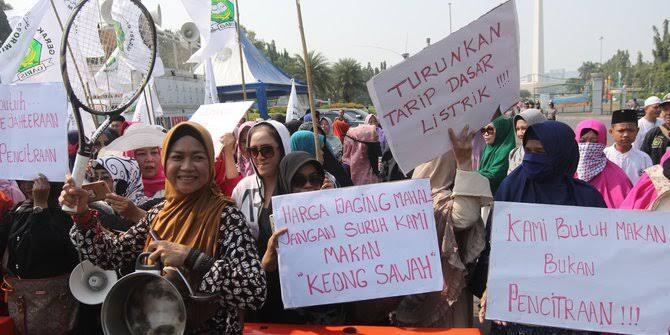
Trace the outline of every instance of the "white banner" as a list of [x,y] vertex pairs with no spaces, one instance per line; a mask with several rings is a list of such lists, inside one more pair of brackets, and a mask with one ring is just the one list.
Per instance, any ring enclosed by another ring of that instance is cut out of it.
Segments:
[[402,170],[408,172],[420,164],[449,151],[452,146],[448,138],[448,128],[460,131],[467,123],[472,131],[476,131],[489,122],[498,107],[503,112],[519,100],[519,47],[517,15],[514,1],[510,0],[442,40],[430,46],[408,59],[372,78],[367,84],[369,92],[393,154]]
[[[132,120],[132,121],[152,125],[156,123],[155,118],[163,116],[164,114],[163,110],[155,90],[154,79],[152,78],[147,84],[144,89],[144,92],[140,96],[136,105]],[[151,100],[146,99],[150,96]]]
[[286,116],[286,121],[294,120],[295,119],[299,119],[305,113],[300,104],[297,94],[295,86],[295,80],[291,78],[291,85],[292,83],[291,92],[288,101],[287,105]]
[[147,69],[146,66],[146,60],[151,58],[151,51],[142,39],[140,31],[140,21],[142,14],[137,10],[126,10],[135,6],[130,0],[114,0],[111,13],[113,19],[116,32],[118,55],[119,59],[125,61],[135,70],[145,73]]
[[67,102],[65,89],[63,84],[46,84],[0,85],[0,179],[31,180],[37,177],[38,173],[42,173],[51,181],[64,181],[68,168],[67,135]]
[[223,50],[230,42],[235,40],[237,35],[235,16],[235,9],[233,1],[229,0],[182,0],[182,3],[192,20],[196,25],[200,33],[201,41],[201,48],[192,55],[187,62],[192,63],[201,63],[208,57],[212,56],[218,52]]
[[226,133],[231,133],[238,124],[240,120],[253,104],[253,101],[243,101],[241,102],[235,102],[201,105],[195,113],[191,116],[190,121],[199,123],[209,131],[213,139],[215,154],[218,155],[222,149],[222,145],[219,138]]
[[38,57],[30,55],[26,56],[28,50],[33,50],[32,44],[34,40],[33,38],[45,13],[50,9],[50,4],[49,0],[37,0],[33,6],[24,14],[23,18],[18,21],[0,48],[0,83],[8,84],[13,82],[17,73],[17,69],[33,64],[25,62],[27,56],[32,61]]
[[283,304],[287,308],[328,304],[438,291],[444,288],[430,186],[427,179],[398,182],[286,195],[273,197],[272,201],[275,229],[288,228],[288,232],[279,238],[278,260]]
[[207,57],[204,63],[205,73],[205,95],[204,104],[210,104],[219,103],[218,93],[215,76],[213,70],[212,57]]
[[494,206],[488,284],[487,319],[610,333],[667,335],[670,328],[670,244],[670,224],[665,213],[503,202],[496,202]]

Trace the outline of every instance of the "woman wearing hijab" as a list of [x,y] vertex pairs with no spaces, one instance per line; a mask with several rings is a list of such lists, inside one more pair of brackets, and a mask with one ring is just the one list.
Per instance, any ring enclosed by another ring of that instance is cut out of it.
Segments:
[[[199,123],[183,122],[171,129],[164,141],[162,158],[166,173],[166,200],[152,208],[142,220],[126,232],[118,234],[100,229],[96,211],[88,210],[87,192],[75,186],[69,177],[60,198],[61,203],[77,209],[73,217],[76,224],[70,232],[73,242],[82,246],[83,256],[104,269],[113,269],[135,261],[137,256],[144,251],[151,252],[150,260],[155,261],[161,260],[164,266],[183,267],[193,276],[190,280],[199,282],[197,291],[209,294],[218,294],[220,300],[219,309],[213,317],[201,325],[188,329],[188,333],[241,334],[242,330],[238,310],[255,310],[262,305],[265,295],[265,281],[255,243],[242,214],[234,205],[233,201],[223,196],[214,182],[214,151],[211,136]],[[156,242],[150,238],[149,230],[153,230],[162,240]]]
[[508,155],[516,145],[512,120],[501,116],[496,119],[481,130],[482,136],[486,143],[483,153],[481,154],[478,172],[488,179],[490,183],[492,193],[495,194],[501,182],[507,175],[509,164]]
[[607,128],[601,121],[594,119],[582,120],[576,127],[575,132],[575,140],[577,141],[579,150],[579,162],[576,174],[577,178],[589,183],[599,191],[602,195],[608,208],[618,208],[621,203],[632,189],[632,185],[628,177],[622,169],[614,163],[608,160],[604,151],[607,141]]
[[[547,121],[529,127],[524,136],[525,155],[522,164],[509,175],[501,184],[498,191],[495,195],[495,201],[501,201],[542,204],[605,208],[606,204],[601,194],[594,187],[583,181],[574,178],[579,160],[579,150],[576,142],[572,140],[575,134],[569,126],[560,122],[552,121]],[[520,324],[509,324],[505,325],[494,323],[491,330],[491,335],[504,334],[554,334],[558,335],[591,334],[590,332],[544,327],[527,326]],[[490,230],[491,222],[487,228],[488,241],[486,249],[480,257],[478,266],[488,267],[488,262],[490,250]],[[482,323],[486,312],[486,294],[482,299],[482,309],[478,315]],[[487,278],[485,273],[482,278]]]
[[[344,187],[353,186],[350,176],[335,157],[328,147],[323,144],[324,136],[319,135],[324,162],[323,166],[328,174],[333,177],[338,187]],[[312,155],[312,157],[316,157],[316,153],[314,145],[314,137],[313,132],[302,130],[295,133],[291,136],[291,147],[292,151],[303,151]]]
[[[344,324],[347,320],[343,304],[326,305],[311,307],[285,310],[282,303],[280,281],[277,269],[277,250],[279,237],[287,232],[287,227],[272,234],[268,241],[262,260],[263,267],[266,272],[268,284],[268,293],[265,304],[259,312],[257,318],[262,322],[293,324],[336,325]],[[279,166],[276,186],[274,195],[282,195],[320,190],[332,188],[333,184],[325,177],[326,173],[321,164],[313,158],[311,154],[299,151],[290,153],[283,158]]]
[[380,144],[379,144],[375,127],[371,125],[362,125],[355,128],[350,129],[346,136],[344,143],[343,158],[343,163],[349,166],[351,178],[355,186],[377,183],[380,182],[379,176],[379,158],[382,156]]
[[247,148],[256,174],[243,178],[232,193],[232,197],[246,218],[252,234],[259,244],[259,250],[265,250],[267,241],[272,234],[270,225],[269,216],[272,212],[271,207],[271,198],[274,193],[279,163],[284,156],[291,152],[289,132],[283,124],[271,120],[258,123],[251,128],[248,135],[248,144]]
[[251,121],[249,122],[245,122],[237,128],[235,133],[237,140],[237,148],[235,156],[236,157],[237,165],[238,170],[242,177],[246,177],[254,174],[253,165],[252,167],[251,159],[248,154],[246,149],[247,145],[248,133],[251,128],[257,123]]
[[165,182],[166,178],[164,172],[164,168],[161,162],[161,151],[159,147],[146,147],[144,148],[136,149],[129,155],[125,155],[136,160],[140,168],[142,179],[142,183],[144,190],[144,195],[153,199],[164,198],[165,192]]
[[476,172],[472,170],[471,152],[472,148],[471,144],[474,133],[468,136],[467,127],[457,139],[451,130],[449,135],[454,146],[454,150],[416,168],[413,177],[415,179],[430,178],[437,234],[442,263],[442,274],[445,284],[442,291],[408,296],[404,297],[392,315],[397,325],[408,327],[472,328],[473,301],[472,294],[466,287],[466,280],[477,258],[485,246],[485,227],[480,215],[480,204],[490,202],[492,198],[488,180]]
[[320,121],[320,127],[323,131],[326,138],[326,142],[337,160],[341,161],[343,147],[342,149],[342,143],[339,138],[333,135],[332,122],[327,117],[322,117]]
[[660,164],[646,169],[638,182],[629,193],[625,200],[620,204],[619,208],[623,209],[656,210],[660,209],[667,210],[668,195],[670,195],[670,150],[662,156]]
[[[513,117],[516,136],[523,144],[524,135],[528,127],[547,120],[543,113],[537,109],[528,109]],[[512,150],[509,155],[509,165],[507,174],[511,173],[515,169],[522,163],[525,152],[522,144]]]

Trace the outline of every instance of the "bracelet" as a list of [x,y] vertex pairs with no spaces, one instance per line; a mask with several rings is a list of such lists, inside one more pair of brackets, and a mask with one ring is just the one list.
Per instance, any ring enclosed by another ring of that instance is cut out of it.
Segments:
[[196,248],[192,248],[189,252],[184,262],[184,266],[188,269],[193,269],[195,265],[196,261],[199,257],[201,253],[201,251]]

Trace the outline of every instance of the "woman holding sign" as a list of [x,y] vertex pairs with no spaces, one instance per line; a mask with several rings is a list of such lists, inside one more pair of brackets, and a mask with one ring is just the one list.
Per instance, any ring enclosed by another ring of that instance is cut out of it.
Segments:
[[[282,301],[279,275],[277,269],[277,255],[278,239],[287,232],[287,228],[282,228],[272,234],[267,242],[267,246],[262,261],[263,267],[266,271],[268,283],[268,293],[266,302],[259,312],[259,321],[266,322],[302,324],[336,325],[345,323],[346,317],[344,305],[340,304],[316,306],[312,307],[284,310]],[[315,191],[333,188],[333,183],[326,176],[326,172],[321,164],[309,153],[299,151],[288,154],[280,163],[274,195],[279,195]]]
[[442,262],[442,273],[445,284],[444,291],[405,296],[393,313],[393,322],[401,326],[422,327],[472,327],[472,294],[466,287],[466,277],[472,269],[476,259],[485,247],[485,231],[484,224],[480,216],[480,210],[482,202],[488,202],[492,199],[488,180],[472,169],[472,140],[476,133],[468,134],[467,125],[458,138],[450,129],[449,134],[454,150],[416,168],[413,179],[430,178],[435,219]]
[[[162,159],[166,173],[166,200],[152,208],[143,219],[124,233],[114,233],[100,228],[98,213],[88,209],[88,195],[85,190],[74,186],[72,178],[68,178],[60,198],[61,203],[77,209],[73,217],[76,224],[69,233],[74,243],[82,246],[81,251],[85,258],[105,269],[114,269],[135,261],[138,255],[144,251],[151,252],[150,260],[154,261],[161,260],[164,266],[183,267],[189,270],[190,279],[198,282],[198,291],[207,294],[217,294],[221,299],[215,315],[201,325],[192,327],[188,332],[199,333],[233,334],[242,332],[238,310],[255,310],[262,305],[265,297],[265,280],[255,243],[243,215],[234,205],[233,201],[223,196],[214,182],[214,150],[210,134],[198,123],[184,122],[171,129],[164,141]],[[162,240],[157,242],[150,238],[149,230],[153,230]]]
[[[569,126],[563,123],[554,121],[547,121],[529,127],[524,136],[525,155],[522,164],[516,169],[504,180],[495,196],[496,201],[545,204],[603,208],[607,207],[601,193],[586,182],[574,178],[579,160],[579,150],[577,144],[574,140],[575,134]],[[590,334],[589,332],[543,327],[537,327],[518,324],[508,324],[496,322],[492,325],[491,334]],[[487,248],[480,258],[480,265],[488,266],[488,258],[491,245],[487,243]],[[486,311],[486,293],[482,299],[482,308],[479,314],[480,322],[483,322]],[[491,223],[486,227],[490,237]]]

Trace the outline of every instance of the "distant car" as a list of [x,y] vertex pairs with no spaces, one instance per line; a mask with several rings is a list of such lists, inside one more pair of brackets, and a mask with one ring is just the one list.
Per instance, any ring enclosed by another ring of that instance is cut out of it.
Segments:
[[359,125],[364,124],[368,114],[367,112],[359,109],[353,109],[345,108],[343,109],[319,109],[320,114],[322,117],[326,117],[332,121],[339,116],[341,110],[344,110],[344,116],[347,121],[351,127],[356,127]]

